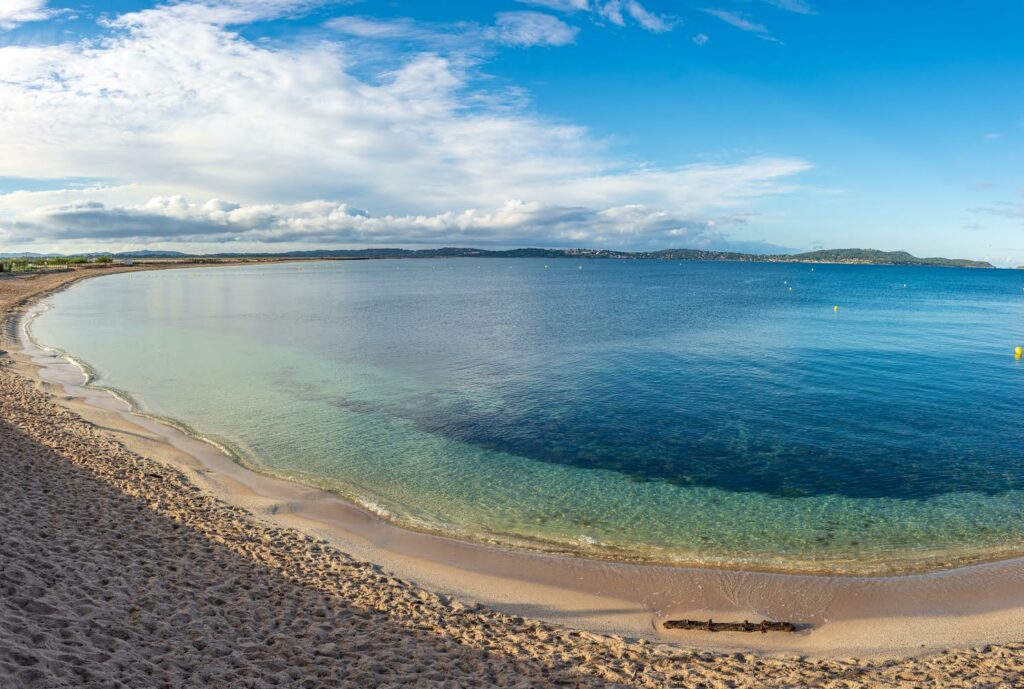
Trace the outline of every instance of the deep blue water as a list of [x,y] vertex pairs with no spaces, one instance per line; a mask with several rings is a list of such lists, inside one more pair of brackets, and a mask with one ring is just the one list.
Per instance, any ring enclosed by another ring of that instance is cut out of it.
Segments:
[[863,563],[984,556],[1018,550],[1024,530],[1014,522],[1024,504],[1024,426],[1019,421],[1023,368],[1013,357],[1013,346],[1024,343],[1024,273],[1014,271],[782,264],[458,259],[352,262],[188,270],[113,276],[91,280],[53,299],[55,307],[33,325],[38,340],[62,348],[96,368],[100,383],[128,391],[149,412],[186,421],[202,433],[228,440],[246,460],[279,473],[333,488],[408,523],[474,537],[538,542],[655,559],[841,569]]

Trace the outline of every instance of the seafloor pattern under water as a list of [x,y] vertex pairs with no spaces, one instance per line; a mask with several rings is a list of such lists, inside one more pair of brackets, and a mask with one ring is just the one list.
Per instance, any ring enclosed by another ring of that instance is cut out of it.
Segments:
[[1024,277],[1013,271],[775,264],[460,259],[456,260],[364,261],[136,273],[88,281],[51,299],[55,306],[32,325],[37,338],[91,364],[100,384],[127,391],[149,413],[172,417],[233,446],[244,460],[286,476],[332,488],[407,524],[474,537],[654,560],[841,571],[877,571],[1018,552],[1024,542],[1024,427],[1018,420],[1022,369],[1011,352],[1024,338]]

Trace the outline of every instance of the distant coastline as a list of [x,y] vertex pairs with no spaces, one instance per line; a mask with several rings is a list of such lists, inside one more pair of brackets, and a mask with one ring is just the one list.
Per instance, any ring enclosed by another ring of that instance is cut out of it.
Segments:
[[[653,251],[626,251],[578,248],[570,249],[524,248],[501,250],[489,250],[473,248],[446,247],[434,249],[372,248],[364,249],[316,250],[273,253],[236,253],[192,254],[170,251],[147,251],[112,253],[92,253],[77,255],[85,258],[127,260],[162,260],[170,259],[190,261],[264,259],[397,259],[436,258],[550,258],[640,260],[712,261],[865,265],[883,265],[982,268],[995,269],[992,264],[984,261],[930,257],[921,258],[904,251],[884,251],[872,249],[833,249],[790,254],[764,254],[692,249],[668,249]],[[1,255],[0,257],[43,262],[49,259],[70,257],[51,254],[23,254]]]

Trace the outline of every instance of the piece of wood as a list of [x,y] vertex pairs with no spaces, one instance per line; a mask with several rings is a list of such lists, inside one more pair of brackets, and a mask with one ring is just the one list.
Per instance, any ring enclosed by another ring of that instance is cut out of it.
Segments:
[[668,620],[663,623],[664,628],[716,632],[729,631],[766,633],[770,631],[789,632],[797,632],[797,627],[794,623],[763,620],[759,623],[753,623],[745,620],[741,622],[715,622],[710,619],[705,621],[697,620]]

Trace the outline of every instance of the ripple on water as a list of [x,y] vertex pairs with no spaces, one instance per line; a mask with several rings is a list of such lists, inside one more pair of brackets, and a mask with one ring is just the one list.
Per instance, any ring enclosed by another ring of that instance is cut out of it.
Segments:
[[106,276],[52,297],[53,306],[32,325],[37,338],[90,364],[99,382],[145,400],[144,408],[228,441],[244,458],[268,471],[336,490],[408,524],[458,535],[615,557],[736,566],[851,572],[937,566],[1022,552],[1023,428],[1016,420],[1020,366],[1011,358],[1024,301],[1014,272],[865,266],[800,266],[775,264],[592,262],[581,272],[572,261],[464,260],[438,271],[433,262],[369,261],[307,265],[301,273],[286,265]]

